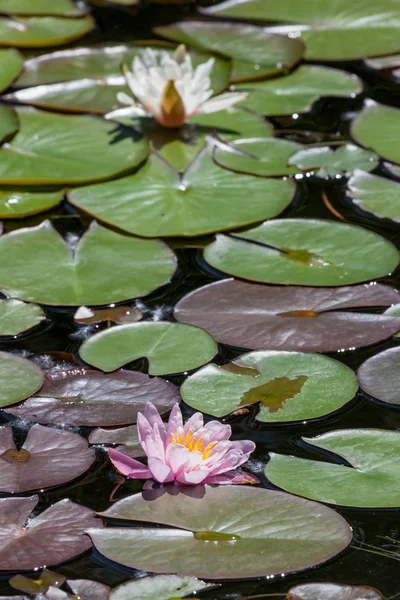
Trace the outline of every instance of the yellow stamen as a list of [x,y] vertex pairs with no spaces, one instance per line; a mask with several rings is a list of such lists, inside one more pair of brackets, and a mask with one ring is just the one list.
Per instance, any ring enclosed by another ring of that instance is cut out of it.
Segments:
[[184,445],[190,452],[199,451],[203,456],[203,460],[209,458],[215,445],[219,443],[216,441],[211,442],[206,446],[204,448],[204,439],[205,438],[201,437],[195,441],[192,428],[190,428],[184,437],[181,432],[175,434],[171,434],[171,443]]
[[181,97],[176,88],[173,80],[169,80],[165,87],[161,102],[161,111],[162,117],[161,122],[164,126],[174,128],[182,126],[185,121],[185,108]]

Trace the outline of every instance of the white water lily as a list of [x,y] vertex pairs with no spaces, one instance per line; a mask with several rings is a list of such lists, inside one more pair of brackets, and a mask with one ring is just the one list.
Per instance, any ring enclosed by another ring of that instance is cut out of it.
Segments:
[[212,113],[228,108],[246,98],[247,93],[224,93],[211,99],[213,92],[210,86],[210,74],[215,62],[213,58],[193,69],[191,58],[184,45],[180,45],[172,56],[167,51],[148,48],[144,50],[141,57],[135,55],[131,72],[126,65],[123,70],[127,83],[134,97],[122,92],[116,95],[120,103],[127,107],[110,112],[106,115],[107,119],[129,116],[151,116],[159,123],[164,126],[174,128],[182,126],[188,118],[194,115]]

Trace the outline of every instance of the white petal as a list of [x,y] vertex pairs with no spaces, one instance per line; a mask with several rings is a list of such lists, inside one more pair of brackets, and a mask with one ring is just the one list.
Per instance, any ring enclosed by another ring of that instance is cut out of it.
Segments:
[[135,106],[130,106],[125,108],[117,109],[108,113],[104,117],[105,119],[110,120],[117,119],[122,117],[137,116],[145,116],[147,113],[141,107]]
[[234,93],[228,93],[222,94],[211,99],[202,104],[197,112],[198,113],[207,114],[217,112],[226,109],[243,100],[247,98],[247,93]]

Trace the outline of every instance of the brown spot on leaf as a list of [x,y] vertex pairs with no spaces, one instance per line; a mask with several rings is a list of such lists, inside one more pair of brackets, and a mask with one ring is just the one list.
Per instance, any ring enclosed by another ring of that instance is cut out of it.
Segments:
[[269,408],[270,412],[277,412],[284,406],[285,402],[298,394],[307,380],[308,376],[297,376],[293,378],[283,377],[274,378],[266,383],[250,389],[242,396],[241,405],[253,404],[260,402],[265,406]]
[[29,461],[31,457],[31,455],[28,450],[22,449],[19,451],[15,449],[8,449],[0,455],[0,458],[9,463],[23,464]]
[[233,362],[222,366],[221,368],[224,370],[235,374],[256,377],[260,375],[260,373],[256,368],[242,366]]
[[277,313],[277,316],[293,317],[308,318],[316,318],[319,316],[317,312],[309,310],[292,310],[294,311],[290,311],[279,313]]

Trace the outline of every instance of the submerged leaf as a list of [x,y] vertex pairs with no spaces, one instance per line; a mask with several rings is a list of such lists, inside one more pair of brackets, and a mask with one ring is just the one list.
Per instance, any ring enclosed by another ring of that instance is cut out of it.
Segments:
[[290,589],[286,597],[287,600],[374,600],[384,600],[383,595],[373,588],[366,586],[356,586],[331,583],[308,583],[297,585]]
[[308,376],[297,376],[293,378],[283,377],[277,377],[264,384],[249,389],[243,396],[240,403],[242,405],[254,404],[260,402],[265,406],[269,408],[270,413],[278,412],[284,406],[285,402],[300,393],[304,384],[308,380]]
[[16,575],[9,580],[9,585],[15,589],[30,594],[46,593],[50,586],[59,587],[63,584],[66,578],[63,575],[44,569],[41,573],[38,579],[32,579],[22,575]]

